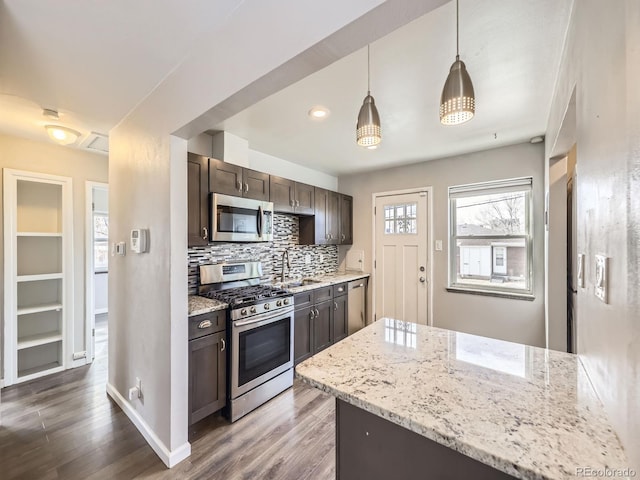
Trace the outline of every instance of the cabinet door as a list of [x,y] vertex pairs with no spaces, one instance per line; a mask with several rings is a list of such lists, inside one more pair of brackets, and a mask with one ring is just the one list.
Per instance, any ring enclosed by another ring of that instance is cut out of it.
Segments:
[[328,240],[327,219],[327,207],[329,191],[319,188],[314,188],[315,215],[314,219],[315,231],[315,244],[322,245],[326,244],[330,241]]
[[340,243],[344,245],[349,245],[353,244],[353,200],[352,196],[340,194]]
[[226,403],[226,364],[225,331],[210,335],[189,342],[189,424],[192,424],[224,407]]
[[314,190],[314,186],[296,182],[295,185],[295,213],[302,215],[314,215],[315,211]]
[[271,175],[270,180],[270,201],[274,203],[274,210],[277,212],[290,213],[294,213],[295,182],[291,180]]
[[340,193],[329,191],[327,197],[326,231],[327,230],[329,244],[338,244],[341,242],[340,237]]
[[294,366],[312,355],[312,326],[313,322],[312,317],[312,307],[310,306],[301,309],[295,310],[294,317]]
[[270,195],[270,176],[268,174],[244,168],[242,173],[243,187],[243,197],[264,201],[269,201]]
[[229,163],[214,159],[210,159],[209,166],[209,183],[210,191],[212,192],[236,196],[242,196],[243,187],[242,176],[242,172],[243,168]]
[[337,342],[346,337],[348,333],[348,296],[346,295],[335,298],[333,304],[334,308],[333,315],[333,343]]
[[331,345],[333,337],[333,310],[334,306],[332,301],[326,301],[315,305],[315,315],[313,321],[313,352],[316,353]]
[[188,156],[188,246],[200,246],[208,244],[208,231],[209,225],[208,214],[209,210],[208,205],[209,186],[208,167],[208,158],[200,155],[189,153]]

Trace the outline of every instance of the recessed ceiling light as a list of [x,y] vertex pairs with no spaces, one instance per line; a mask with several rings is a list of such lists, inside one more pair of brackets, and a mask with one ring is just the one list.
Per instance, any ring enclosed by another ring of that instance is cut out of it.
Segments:
[[309,116],[314,119],[324,119],[328,117],[330,113],[330,112],[326,107],[320,106],[314,106],[308,113]]

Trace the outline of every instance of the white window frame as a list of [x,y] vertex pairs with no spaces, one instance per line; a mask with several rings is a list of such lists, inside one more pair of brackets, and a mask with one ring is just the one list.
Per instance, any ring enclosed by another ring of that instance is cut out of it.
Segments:
[[[449,254],[448,291],[533,300],[534,299],[533,288],[534,283],[533,260],[533,181],[532,177],[517,178],[448,187],[449,209]],[[457,241],[461,239],[477,239],[484,238],[492,240],[503,240],[524,239],[527,258],[526,265],[527,271],[525,275],[527,284],[526,289],[504,287],[503,284],[475,285],[457,281],[457,266],[456,261]],[[517,192],[525,191],[525,234],[485,235],[465,236],[457,235],[456,206],[456,199],[486,194]]]

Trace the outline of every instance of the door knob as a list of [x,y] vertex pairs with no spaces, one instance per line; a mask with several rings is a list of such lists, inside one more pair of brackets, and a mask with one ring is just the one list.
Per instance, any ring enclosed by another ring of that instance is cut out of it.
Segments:
[[421,283],[425,283],[426,280],[425,277],[420,277],[419,280]]

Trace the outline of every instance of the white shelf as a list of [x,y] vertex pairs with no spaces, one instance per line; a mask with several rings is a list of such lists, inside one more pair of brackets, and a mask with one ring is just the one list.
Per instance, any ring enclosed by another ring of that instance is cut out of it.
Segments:
[[49,237],[60,238],[62,237],[62,233],[47,232],[18,232],[17,231],[16,236],[21,237]]
[[30,307],[18,308],[17,315],[26,315],[36,313],[52,311],[58,311],[62,309],[62,303],[53,303],[51,304],[46,304],[38,305]]
[[22,382],[41,377],[41,376],[59,372],[63,371],[64,367],[58,362],[52,362],[47,364],[38,366],[33,368],[21,370],[18,371],[18,378],[17,383]]
[[63,273],[52,273],[50,274],[24,275],[18,276],[16,278],[16,282],[26,282],[33,281],[46,280],[63,279]]
[[17,350],[20,350],[38,346],[57,342],[62,340],[62,335],[59,331],[50,333],[34,335],[22,338],[18,338]]

